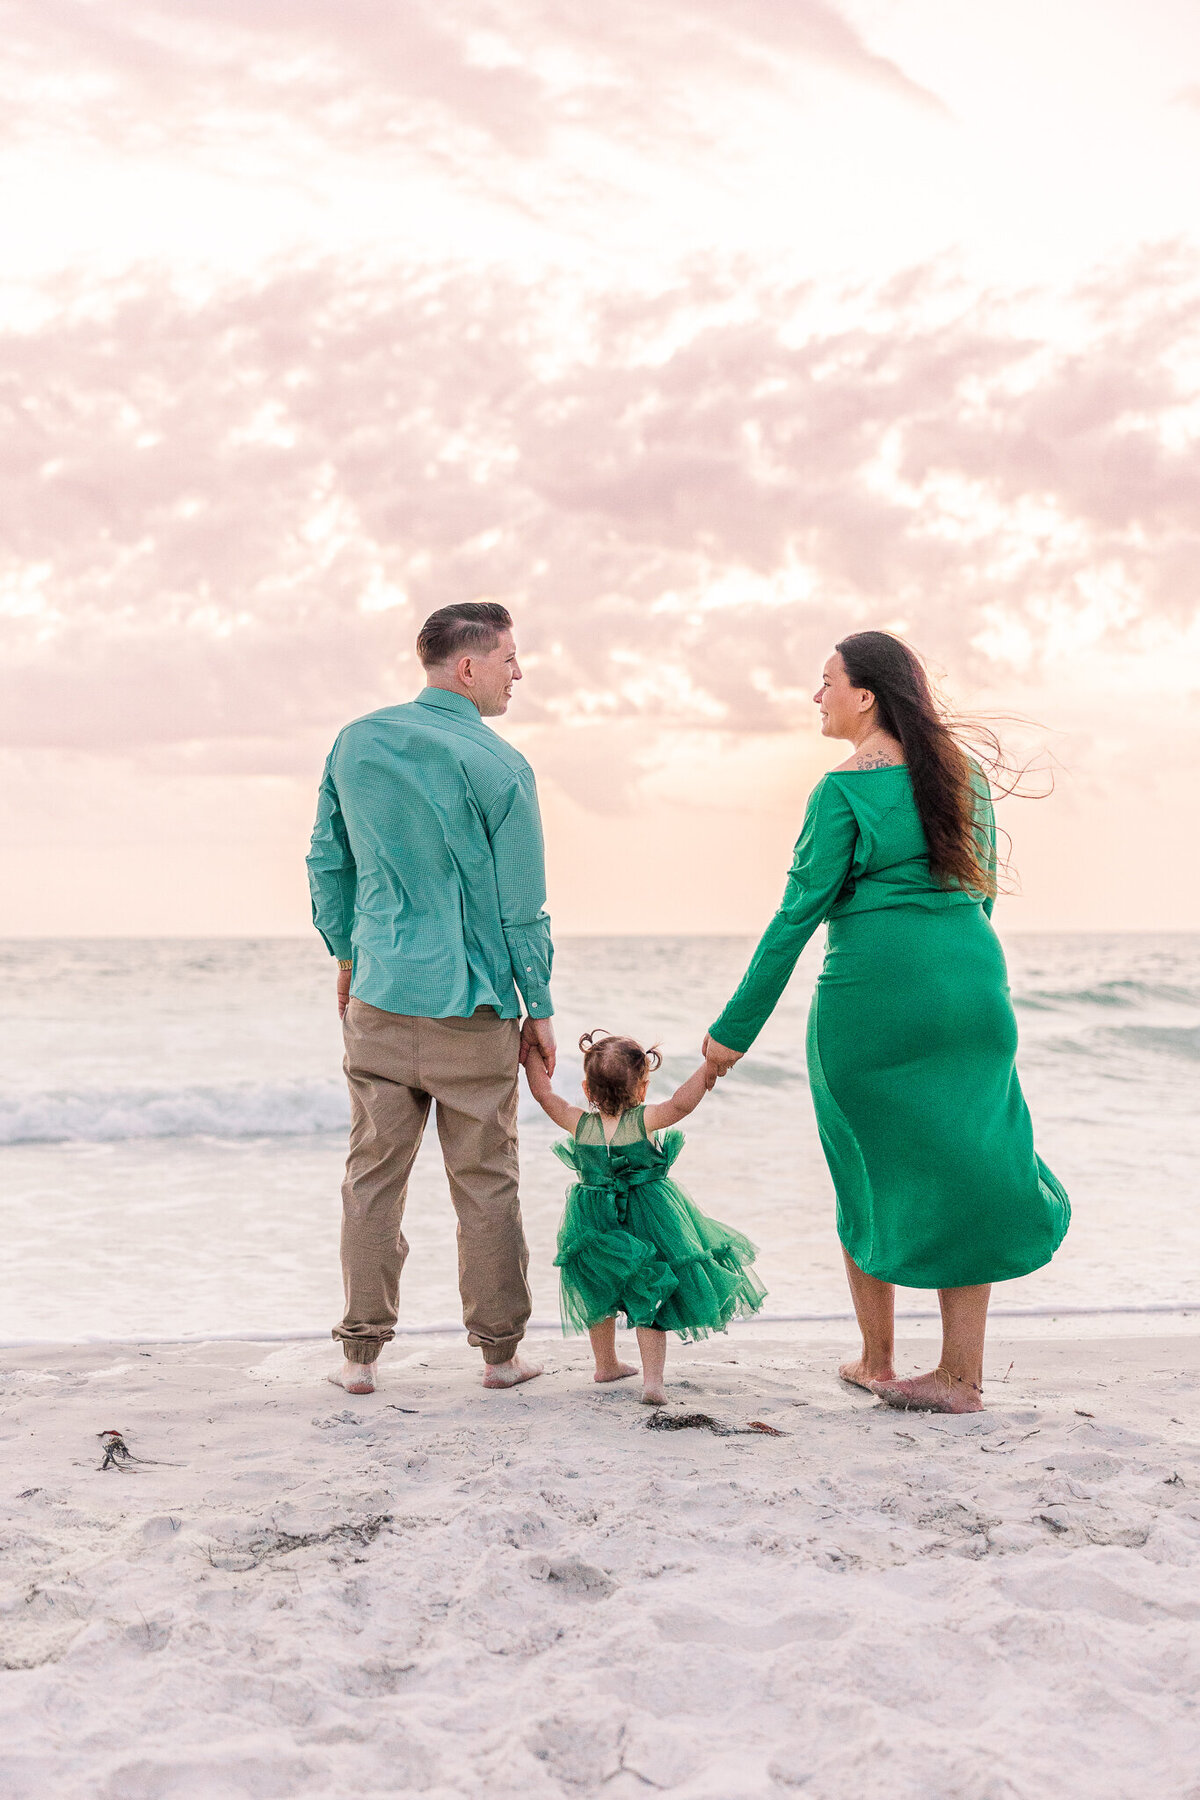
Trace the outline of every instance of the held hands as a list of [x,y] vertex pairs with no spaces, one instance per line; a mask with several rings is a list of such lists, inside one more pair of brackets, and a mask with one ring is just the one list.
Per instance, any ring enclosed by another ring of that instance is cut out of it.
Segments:
[[709,1092],[715,1085],[717,1080],[727,1074],[744,1053],[733,1050],[716,1042],[710,1035],[706,1033],[701,1050],[706,1062],[706,1087]]
[[552,1019],[536,1019],[528,1014],[522,1023],[519,1059],[522,1066],[527,1066],[531,1051],[536,1052],[544,1065],[547,1078],[553,1077],[556,1061],[556,1040]]

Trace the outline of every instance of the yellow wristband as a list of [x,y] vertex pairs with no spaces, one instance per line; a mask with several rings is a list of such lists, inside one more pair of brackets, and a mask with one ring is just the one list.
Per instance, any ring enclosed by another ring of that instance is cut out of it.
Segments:
[[339,970],[350,970],[353,966],[352,959],[338,959],[338,966]]

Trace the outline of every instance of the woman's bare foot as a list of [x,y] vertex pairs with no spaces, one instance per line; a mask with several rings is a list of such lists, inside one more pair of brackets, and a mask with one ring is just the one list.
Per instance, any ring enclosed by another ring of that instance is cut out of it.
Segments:
[[542,1366],[524,1363],[517,1355],[503,1363],[486,1364],[482,1384],[485,1388],[494,1389],[510,1388],[539,1376],[543,1373]]
[[973,1413],[983,1410],[982,1390],[974,1384],[939,1367],[926,1374],[904,1380],[874,1383],[871,1390],[888,1405],[903,1410],[921,1410],[955,1414]]
[[346,1392],[357,1395],[363,1395],[373,1393],[376,1387],[376,1363],[363,1364],[345,1360],[340,1371],[327,1377],[330,1382],[343,1388]]
[[643,1387],[640,1397],[640,1402],[645,1405],[660,1406],[668,1404],[664,1386],[646,1383]]
[[597,1383],[605,1383],[617,1381],[636,1375],[639,1371],[636,1365],[615,1361],[611,1364],[602,1366],[597,1364],[593,1380]]
[[874,1392],[874,1383],[879,1381],[895,1382],[894,1367],[889,1363],[881,1363],[878,1367],[872,1368],[864,1357],[839,1366],[838,1373],[841,1380],[868,1391]]

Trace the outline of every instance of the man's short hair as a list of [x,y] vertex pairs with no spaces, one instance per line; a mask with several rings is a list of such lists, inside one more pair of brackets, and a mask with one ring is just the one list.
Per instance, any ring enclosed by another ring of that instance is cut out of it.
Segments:
[[426,619],[417,638],[417,654],[424,668],[439,667],[470,652],[488,652],[496,648],[501,631],[512,629],[513,621],[506,608],[496,602],[462,602],[451,604],[437,610]]

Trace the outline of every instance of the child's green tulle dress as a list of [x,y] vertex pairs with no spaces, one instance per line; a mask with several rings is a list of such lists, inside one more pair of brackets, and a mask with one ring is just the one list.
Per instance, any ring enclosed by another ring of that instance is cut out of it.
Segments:
[[749,1267],[757,1253],[749,1238],[702,1214],[669,1174],[685,1140],[677,1128],[648,1138],[641,1105],[623,1112],[610,1144],[606,1144],[599,1114],[583,1114],[570,1141],[552,1146],[578,1177],[568,1191],[555,1260],[561,1274],[561,1307],[564,1332],[584,1331],[608,1318],[623,1315],[629,1326],[654,1327],[694,1339],[725,1329],[730,1319],[758,1311],[766,1291]]

